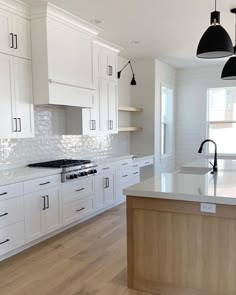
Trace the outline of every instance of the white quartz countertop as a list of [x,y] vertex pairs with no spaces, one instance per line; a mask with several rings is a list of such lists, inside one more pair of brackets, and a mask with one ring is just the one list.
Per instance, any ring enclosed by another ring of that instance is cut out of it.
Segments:
[[[49,176],[52,175],[60,174],[63,170],[59,168],[44,168],[22,167],[20,168],[16,168],[4,170],[0,170],[0,186],[6,185],[14,183],[26,181],[32,179]],[[110,162],[114,162],[122,160],[129,159],[134,157],[134,155],[114,155],[114,156],[103,158],[97,158],[91,159],[98,165]],[[135,159],[131,162],[144,160],[148,158],[153,157],[152,155],[146,156],[148,155],[141,155],[143,156],[135,157]]]
[[5,170],[0,171],[0,186],[19,182],[21,182],[26,181],[32,179],[44,177],[61,173],[61,169],[49,168],[38,168],[22,167],[24,168],[20,168]]
[[194,168],[207,168],[209,160],[202,160],[184,166],[190,168],[190,174],[187,168],[185,175],[183,168],[182,173],[165,173],[160,176],[149,179],[124,190],[124,194],[132,196],[154,198],[177,200],[209,203],[231,205],[236,205],[236,160],[219,160],[219,171],[215,174],[207,173],[198,174],[198,169],[195,175]]

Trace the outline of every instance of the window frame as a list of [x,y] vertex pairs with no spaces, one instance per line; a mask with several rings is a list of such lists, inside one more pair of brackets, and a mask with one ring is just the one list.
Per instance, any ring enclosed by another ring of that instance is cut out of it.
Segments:
[[[232,86],[230,88],[230,86],[228,87],[213,87],[207,88],[207,103],[206,120],[206,138],[209,138],[209,133],[210,125],[213,124],[223,124],[236,123],[236,121],[234,120],[209,120],[210,103],[209,100],[209,91],[213,89],[230,89],[235,88],[236,90],[236,87]],[[224,153],[218,152],[218,156],[219,155],[226,158],[229,157],[236,157],[236,153],[231,154],[229,153]],[[215,154],[209,152],[209,144],[207,144],[207,150],[205,154],[207,156],[212,156]]]

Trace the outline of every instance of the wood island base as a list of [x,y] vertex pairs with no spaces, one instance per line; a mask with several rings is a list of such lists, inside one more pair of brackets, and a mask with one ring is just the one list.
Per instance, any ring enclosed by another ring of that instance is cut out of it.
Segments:
[[149,292],[160,295],[236,295],[236,206],[224,205],[217,205],[216,214],[200,213],[200,203],[171,200],[163,200],[154,198],[127,196],[127,220],[128,288]]

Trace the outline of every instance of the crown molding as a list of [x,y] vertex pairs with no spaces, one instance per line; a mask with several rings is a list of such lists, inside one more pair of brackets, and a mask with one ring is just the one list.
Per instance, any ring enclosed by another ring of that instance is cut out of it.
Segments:
[[44,1],[40,1],[33,3],[30,7],[30,11],[31,19],[34,19],[46,17],[52,18],[65,23],[69,24],[78,28],[83,31],[95,36],[102,32],[103,30],[76,16],[70,13],[65,10],[58,7],[50,3],[48,3]]
[[95,41],[94,39],[94,43],[106,48],[115,52],[118,53],[122,50],[123,50],[123,48],[113,43],[103,39],[99,37],[96,37]]
[[29,5],[22,1],[18,0],[0,0],[0,9],[2,9],[18,15],[29,18],[30,16],[30,5]]

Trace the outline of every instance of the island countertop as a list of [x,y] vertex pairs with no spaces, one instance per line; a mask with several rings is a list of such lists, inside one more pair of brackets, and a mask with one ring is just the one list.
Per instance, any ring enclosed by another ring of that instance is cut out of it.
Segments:
[[210,168],[209,164],[209,160],[201,160],[182,167],[181,171],[174,173],[165,173],[159,176],[152,178],[130,187],[124,189],[124,194],[131,196],[153,198],[174,200],[199,202],[228,205],[236,205],[236,160],[219,160],[219,170],[216,174],[212,174],[207,170],[198,170],[201,169],[206,169]]

